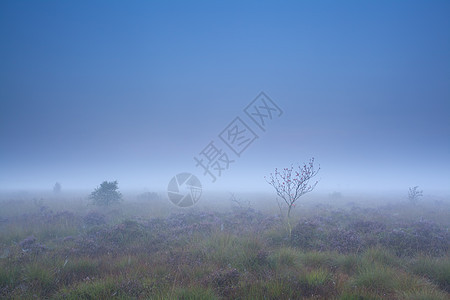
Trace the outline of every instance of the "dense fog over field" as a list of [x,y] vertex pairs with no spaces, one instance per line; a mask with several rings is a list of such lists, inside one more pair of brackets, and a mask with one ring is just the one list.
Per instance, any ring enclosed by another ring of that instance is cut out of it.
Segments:
[[[172,176],[187,171],[198,177],[205,191],[272,192],[264,178],[275,169],[306,162],[313,156],[320,167],[318,193],[406,193],[409,187],[418,185],[430,195],[448,195],[450,178],[450,87],[449,5],[446,1],[370,2],[245,2],[154,2],[114,3],[5,1],[0,4],[0,27],[2,37],[0,79],[0,189],[4,191],[19,190],[51,190],[56,182],[60,182],[63,190],[92,189],[105,180],[118,180],[120,188],[141,191],[165,191]],[[199,158],[211,141],[229,158],[229,166],[218,174],[215,182],[193,158]],[[236,116],[253,131],[251,142],[238,155],[221,140]],[[252,120],[244,111],[263,92],[270,98],[269,109],[258,106],[263,117],[252,115],[259,120]],[[264,117],[264,129],[257,124],[262,121]]]
[[27,1],[0,0],[0,299],[221,299],[336,299],[450,300],[450,1],[442,1],[80,1]]

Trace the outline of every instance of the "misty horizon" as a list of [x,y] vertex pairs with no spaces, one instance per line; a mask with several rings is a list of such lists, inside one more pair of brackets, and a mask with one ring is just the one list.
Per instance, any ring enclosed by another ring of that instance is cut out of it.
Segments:
[[[408,187],[419,186],[428,195],[450,195],[450,101],[450,75],[449,4],[441,2],[426,3],[413,1],[408,3],[296,3],[233,4],[229,3],[187,4],[182,2],[174,6],[164,3],[116,4],[57,3],[5,2],[0,5],[0,19],[3,39],[0,93],[2,107],[0,111],[0,191],[36,189],[50,191],[56,182],[61,183],[63,191],[81,189],[92,190],[105,180],[117,180],[122,190],[165,191],[172,177],[182,172],[190,172],[199,178],[205,191],[272,192],[264,178],[276,169],[306,162],[313,157],[321,168],[316,193],[407,193]],[[234,162],[213,182],[193,160],[212,141],[216,141]],[[218,135],[238,116],[254,131],[257,138],[238,156],[225,146]],[[245,109],[263,91],[282,111],[281,116],[274,116],[262,131],[246,114]]]

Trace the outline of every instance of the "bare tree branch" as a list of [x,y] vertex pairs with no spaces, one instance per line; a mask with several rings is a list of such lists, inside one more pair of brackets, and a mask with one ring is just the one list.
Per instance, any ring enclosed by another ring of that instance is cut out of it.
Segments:
[[314,167],[314,158],[311,158],[309,162],[298,166],[295,170],[293,165],[289,168],[285,168],[282,170],[275,169],[275,173],[271,173],[268,180],[266,180],[275,190],[278,196],[287,204],[288,208],[287,217],[289,229],[289,233],[291,233],[291,227],[289,221],[291,209],[295,206],[295,202],[302,196],[314,190],[319,181],[310,182],[318,173],[320,169],[320,165],[317,171]]

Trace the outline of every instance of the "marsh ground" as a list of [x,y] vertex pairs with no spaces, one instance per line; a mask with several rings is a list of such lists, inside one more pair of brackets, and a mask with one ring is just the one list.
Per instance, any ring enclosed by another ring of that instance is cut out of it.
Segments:
[[265,299],[450,299],[450,264],[449,247],[450,203],[445,201],[423,201],[413,206],[405,200],[372,202],[327,197],[306,201],[294,210],[292,237],[288,235],[276,205],[267,205],[256,198],[238,198],[238,202],[225,198],[223,202],[198,205],[188,209],[178,209],[163,199],[151,194],[126,197],[123,203],[105,208],[90,206],[85,196],[63,195],[42,197],[3,195],[0,204],[0,297],[7,299]]

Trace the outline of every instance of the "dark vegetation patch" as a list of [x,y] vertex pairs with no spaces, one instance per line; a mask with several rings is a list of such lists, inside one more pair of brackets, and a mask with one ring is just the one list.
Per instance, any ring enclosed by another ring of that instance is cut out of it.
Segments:
[[379,210],[370,215],[366,210],[365,215],[357,214],[351,211],[336,211],[327,216],[308,217],[297,224],[292,231],[291,244],[305,250],[336,251],[342,253],[357,253],[362,252],[371,247],[381,245],[393,251],[399,256],[414,256],[418,254],[440,256],[448,253],[450,242],[450,233],[447,227],[425,219],[417,221],[400,221],[393,218],[383,223],[377,220]]

